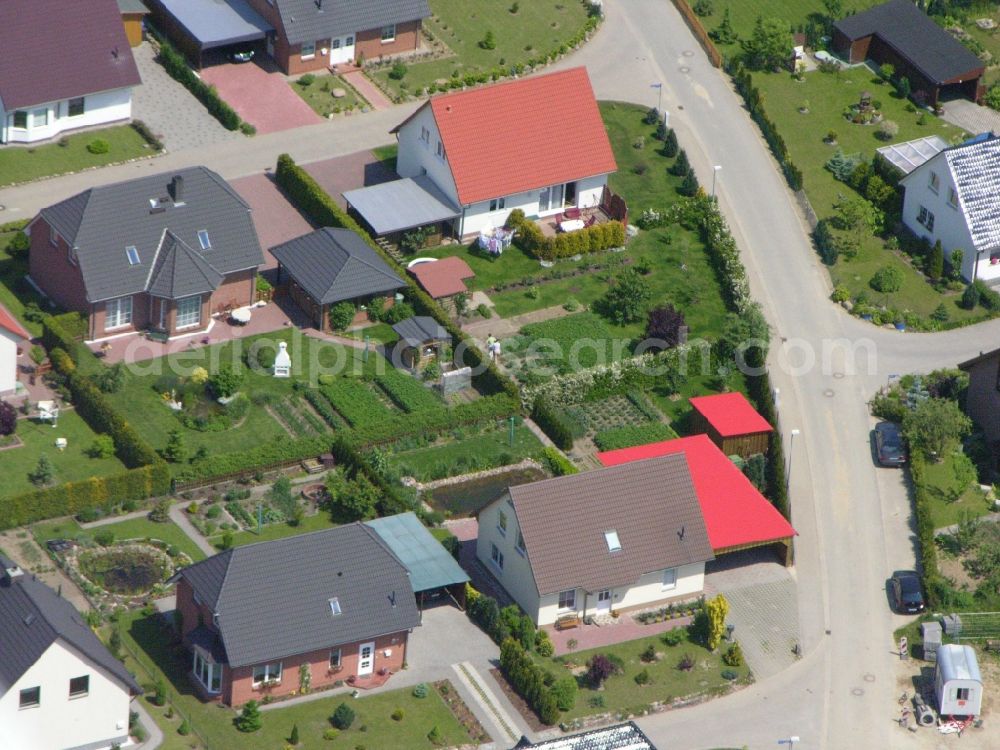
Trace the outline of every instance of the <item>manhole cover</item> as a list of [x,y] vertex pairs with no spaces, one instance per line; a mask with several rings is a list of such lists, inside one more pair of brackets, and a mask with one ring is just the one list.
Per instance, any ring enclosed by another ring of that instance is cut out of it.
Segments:
[[865,692],[863,688],[857,687],[851,690],[852,695],[857,696],[863,696]]
[[0,211],[2,211],[6,209],[5,205],[1,204],[0,205]]
[[872,683],[876,681],[876,677],[874,674],[870,673],[866,673],[863,678],[865,682],[867,682]]
[[695,53],[691,50],[684,50],[681,54],[685,57],[693,57]]
[[832,397],[836,394],[835,393],[832,389],[827,389],[823,391],[823,395],[826,397]]
[[686,74],[690,72],[690,68],[686,66],[682,66],[679,68],[679,72]]
[[836,372],[832,374],[835,379],[841,379],[845,377],[844,373],[840,372]]

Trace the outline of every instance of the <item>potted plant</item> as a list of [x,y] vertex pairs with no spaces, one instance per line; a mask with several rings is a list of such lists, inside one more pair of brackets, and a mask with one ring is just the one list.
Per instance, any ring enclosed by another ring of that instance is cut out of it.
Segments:
[[896,330],[901,331],[905,331],[906,327],[906,322],[904,316],[900,313],[895,316],[894,323]]

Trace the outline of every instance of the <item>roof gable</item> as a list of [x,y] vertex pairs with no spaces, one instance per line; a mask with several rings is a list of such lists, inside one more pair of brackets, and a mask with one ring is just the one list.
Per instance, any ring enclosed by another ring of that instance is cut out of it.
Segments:
[[140,84],[141,80],[126,36],[116,0],[87,0],[83,2],[67,2],[63,0],[3,0],[0,4],[0,27],[3,31],[3,52],[0,56],[0,98],[7,111]]
[[[509,496],[515,511],[538,592],[543,595],[575,587],[594,590],[634,583],[645,573],[708,560],[714,557],[684,455],[674,455],[511,487],[498,503]],[[610,552],[605,533],[614,529],[622,550]]]
[[309,295],[323,305],[375,294],[383,294],[403,288],[407,285],[358,234],[346,229],[325,227],[271,248],[270,252]]
[[[413,628],[419,624],[419,614],[406,568],[371,529],[359,523],[277,540],[238,547],[182,570],[175,578],[186,578],[200,599],[218,615],[216,626],[221,636],[230,666],[250,665]],[[342,613],[331,614],[330,600],[336,597]]]
[[464,205],[616,171],[617,166],[586,69],[577,68],[434,97],[425,106],[430,107],[446,153],[446,159],[455,182],[459,202]]
[[275,0],[286,36],[290,42],[294,44],[380,28],[384,26],[427,18],[431,13],[427,0]]
[[[203,252],[205,259],[219,275],[256,267],[263,263],[263,254],[247,203],[216,173],[204,167],[192,167],[94,188],[43,209],[39,216],[50,224],[74,247],[89,301],[94,302],[146,291],[152,275],[151,270],[167,230],[189,248],[200,247],[198,233],[207,229],[211,247]],[[126,255],[127,246],[137,247],[140,263],[131,266]],[[181,195],[175,200],[173,184],[176,177],[181,179]]]
[[166,230],[149,278],[148,289],[150,294],[172,300],[210,292],[217,288],[224,278],[223,274],[214,269],[204,258],[170,231]]

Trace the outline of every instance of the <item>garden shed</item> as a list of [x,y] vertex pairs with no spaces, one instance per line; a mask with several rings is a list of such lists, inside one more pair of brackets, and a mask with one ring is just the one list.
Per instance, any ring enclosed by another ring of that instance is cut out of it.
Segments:
[[440,357],[443,345],[450,342],[451,338],[446,329],[430,316],[415,316],[401,321],[391,327],[400,336],[399,349],[400,362],[406,367],[415,370],[420,370],[431,361]]
[[754,408],[741,392],[733,392],[714,395],[690,398],[690,402],[694,410],[692,425],[694,432],[705,432],[725,455],[738,455],[745,458],[755,454],[767,453],[769,446],[769,435],[774,429]]
[[[331,306],[348,300],[361,308],[373,299],[404,289],[407,285],[357,233],[344,229],[326,227],[273,247],[269,250],[278,262],[278,283],[280,288],[286,288],[290,297],[309,317],[313,324],[322,331],[330,330],[328,311]],[[361,323],[367,318],[365,312],[358,312],[355,322]]]
[[425,604],[442,596],[450,597],[461,609],[465,604],[465,585],[470,579],[445,547],[434,537],[412,511],[365,522],[407,569],[418,606],[423,609]]
[[947,644],[940,647],[937,653],[937,661],[935,677],[935,692],[938,702],[938,711],[941,716],[978,716],[981,712],[983,685],[975,651],[970,645]]

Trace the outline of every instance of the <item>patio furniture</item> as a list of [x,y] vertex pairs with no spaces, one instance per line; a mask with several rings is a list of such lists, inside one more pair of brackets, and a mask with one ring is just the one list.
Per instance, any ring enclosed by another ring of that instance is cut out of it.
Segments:
[[47,400],[37,402],[38,412],[37,418],[41,421],[50,421],[53,427],[56,427],[59,414],[59,407],[55,401]]
[[581,626],[581,620],[578,614],[574,613],[558,616],[554,626],[556,630],[560,631],[575,628]]
[[55,439],[55,446],[60,452],[64,451],[68,444],[67,438],[60,437]]
[[570,220],[577,219],[581,219],[581,210],[576,207],[571,207],[564,210],[565,218]]
[[586,220],[585,227],[589,227],[594,226],[597,222],[597,218],[596,214],[593,214]]
[[251,319],[252,313],[250,307],[240,307],[232,310],[230,313],[230,320],[237,325],[243,326],[249,323]]
[[570,232],[579,230],[584,228],[585,222],[581,219],[571,219],[559,223],[559,229],[563,232]]

